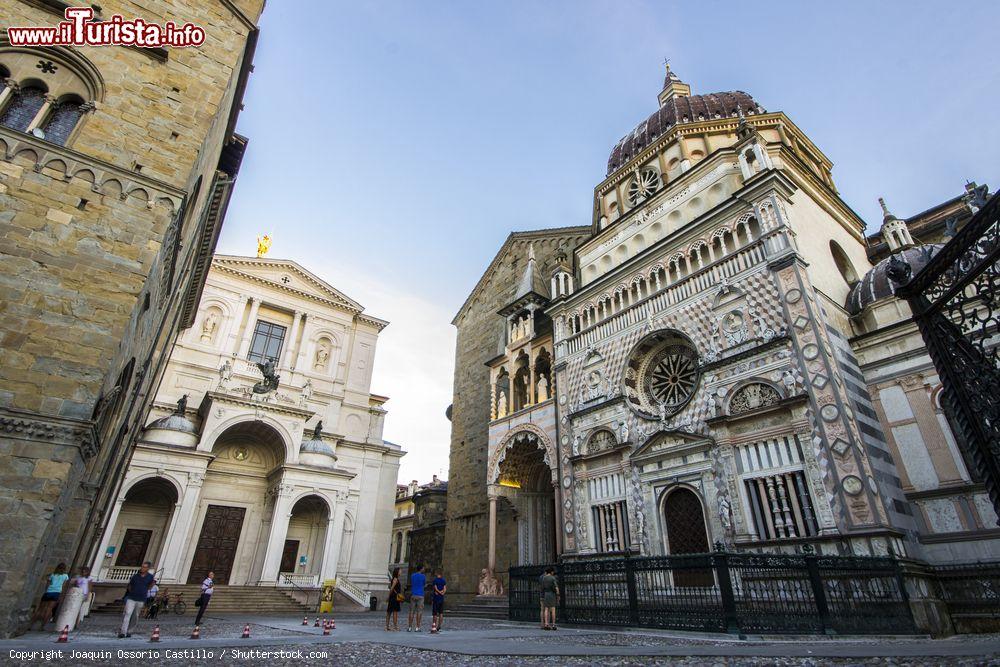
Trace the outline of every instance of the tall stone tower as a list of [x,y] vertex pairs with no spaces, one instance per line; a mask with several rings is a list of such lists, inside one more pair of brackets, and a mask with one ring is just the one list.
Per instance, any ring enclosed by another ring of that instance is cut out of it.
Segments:
[[[443,561],[449,583],[449,594],[467,599],[476,594],[480,570],[486,566],[489,543],[489,504],[487,494],[487,464],[491,407],[489,361],[504,352],[506,320],[497,313],[513,301],[532,245],[540,275],[548,276],[557,265],[556,257],[561,251],[569,252],[588,236],[591,227],[584,226],[511,233],[452,322],[457,327],[456,362],[447,506],[448,520],[446,528]],[[516,543],[515,525],[509,511],[501,508],[496,540],[501,547],[498,570],[504,572],[507,552],[502,547]]]
[[[204,45],[186,48],[76,47],[14,47],[0,35],[0,311],[0,535],[0,637],[18,632],[41,590],[45,574],[57,563],[90,563],[108,510],[178,331],[190,326],[247,141],[233,132],[250,69],[263,0],[223,0],[217,3],[176,0],[166,2],[106,0],[97,11],[97,21],[117,15],[157,23],[196,24],[205,30]],[[7,25],[46,26],[58,24],[68,3],[52,0],[0,1]]]

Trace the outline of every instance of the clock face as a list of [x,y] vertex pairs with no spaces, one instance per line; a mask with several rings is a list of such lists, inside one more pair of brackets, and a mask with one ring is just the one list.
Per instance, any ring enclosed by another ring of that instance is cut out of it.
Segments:
[[248,449],[244,447],[239,447],[234,453],[234,458],[239,461],[243,461],[247,459],[249,454]]

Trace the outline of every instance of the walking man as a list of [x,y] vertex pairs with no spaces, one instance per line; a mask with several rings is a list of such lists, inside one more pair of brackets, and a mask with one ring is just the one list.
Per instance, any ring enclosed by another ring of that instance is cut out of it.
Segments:
[[442,627],[444,599],[447,587],[446,581],[440,568],[437,568],[434,573],[435,577],[432,582],[432,631],[440,632]]
[[145,605],[149,588],[153,585],[154,576],[149,570],[152,564],[147,561],[142,564],[139,571],[130,578],[123,601],[124,605],[123,618],[118,638],[131,637],[130,628],[133,616],[137,615],[139,609]]
[[[408,623],[407,632],[413,631],[417,632],[421,631],[420,627],[424,605],[424,597],[426,578],[423,565],[418,565],[415,572],[411,577],[411,594],[408,618]],[[414,625],[414,616],[415,618],[415,628]]]
[[202,592],[196,603],[199,609],[195,621],[196,626],[200,625],[202,618],[214,592],[214,572],[210,570],[201,585]]

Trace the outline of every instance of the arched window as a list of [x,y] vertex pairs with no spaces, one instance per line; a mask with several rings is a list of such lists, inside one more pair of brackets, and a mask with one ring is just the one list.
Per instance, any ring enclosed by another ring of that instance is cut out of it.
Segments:
[[0,121],[0,125],[22,132],[26,131],[45,102],[46,91],[41,83],[31,83],[21,87],[13,92],[9,103],[4,110]]
[[70,135],[83,113],[83,101],[75,96],[70,96],[53,105],[52,111],[43,125],[44,139],[58,145],[65,145]]
[[4,97],[0,95],[0,125],[22,132],[30,132],[49,142],[66,146],[86,112],[95,108],[95,103],[103,100],[104,86],[101,74],[93,64],[77,51],[64,47],[19,47],[7,45],[0,48],[0,78],[13,87]]
[[853,286],[859,279],[855,270],[846,253],[836,241],[831,240],[829,243],[830,250],[836,266],[848,286]]

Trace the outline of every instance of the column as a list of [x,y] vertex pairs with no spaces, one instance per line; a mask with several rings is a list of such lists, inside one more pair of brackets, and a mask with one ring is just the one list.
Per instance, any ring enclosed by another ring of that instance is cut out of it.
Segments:
[[164,541],[164,545],[160,555],[160,566],[164,569],[161,578],[164,582],[180,582],[183,554],[199,502],[203,479],[202,474],[191,475],[181,500],[176,506]]
[[495,495],[490,495],[489,500],[489,518],[488,567],[491,573],[495,573],[496,559],[496,526],[497,504],[497,499]]
[[263,563],[261,578],[261,585],[276,585],[291,511],[292,486],[281,483],[275,490],[277,495],[273,511],[272,521]]
[[124,494],[117,499],[113,505],[100,542],[100,546],[91,570],[94,578],[99,581],[102,573],[102,569],[105,565],[105,561],[108,561],[107,566],[111,566],[113,559],[105,559],[105,555],[109,546],[124,500]]
[[260,299],[256,297],[250,297],[251,308],[250,312],[241,342],[238,355],[240,359],[246,359],[250,347],[252,335],[255,327],[258,311],[260,304]]
[[12,80],[7,80],[5,84],[0,89],[0,107],[2,107],[12,93],[17,84]]
[[557,560],[563,550],[562,544],[563,540],[561,515],[561,511],[559,487],[557,483],[553,483],[553,504],[554,508],[553,517],[553,521],[555,532],[554,554]]
[[283,368],[295,368],[297,353],[292,351],[296,349],[296,342],[302,316],[301,311],[295,311],[289,338],[282,354],[282,359],[279,366]]
[[34,129],[38,128],[46,117],[54,103],[53,97],[46,96],[46,100],[34,117],[28,126],[26,130],[27,133],[31,133]]
[[339,556],[343,537],[346,506],[345,498],[338,496],[333,512],[333,516],[328,521],[322,565],[320,571],[320,582],[337,577]]

